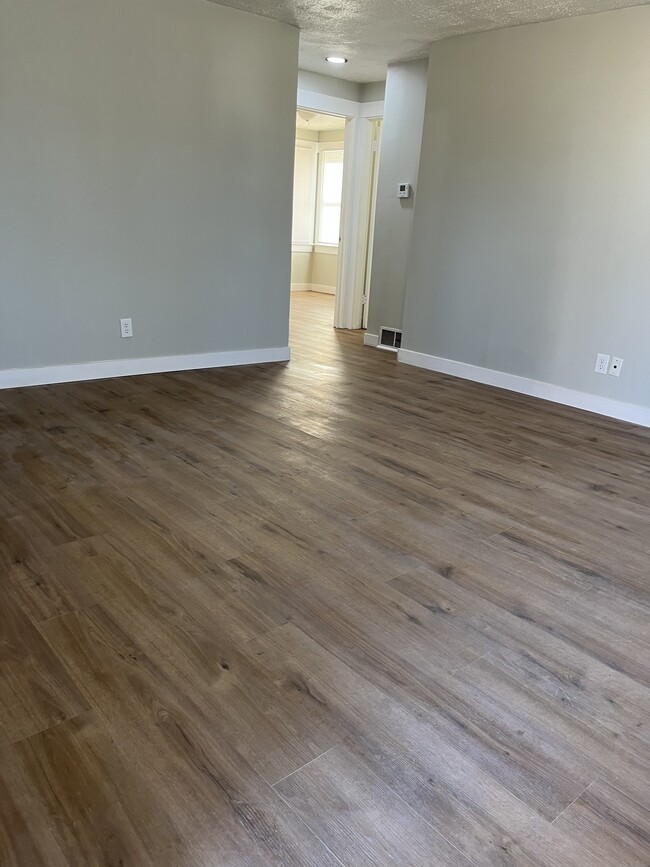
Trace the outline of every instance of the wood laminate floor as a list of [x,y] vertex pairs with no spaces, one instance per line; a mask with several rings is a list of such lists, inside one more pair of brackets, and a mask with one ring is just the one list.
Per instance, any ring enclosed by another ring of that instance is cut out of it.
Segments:
[[650,431],[395,363],[394,356],[363,346],[361,334],[331,330],[332,298],[304,293],[293,298],[292,364],[158,375],[0,392],[0,864],[4,867],[149,867],[339,867],[343,865],[613,867],[650,864],[649,585]]

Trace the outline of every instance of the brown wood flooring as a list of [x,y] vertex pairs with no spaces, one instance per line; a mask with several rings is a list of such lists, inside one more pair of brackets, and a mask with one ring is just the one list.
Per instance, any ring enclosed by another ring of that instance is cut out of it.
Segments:
[[5,867],[127,867],[282,867],[527,865],[613,867],[650,864],[650,630],[648,582],[650,543],[650,431],[399,364],[392,356],[363,346],[360,333],[333,332],[331,298],[304,293],[293,298],[292,364],[148,376],[0,392],[0,866]]

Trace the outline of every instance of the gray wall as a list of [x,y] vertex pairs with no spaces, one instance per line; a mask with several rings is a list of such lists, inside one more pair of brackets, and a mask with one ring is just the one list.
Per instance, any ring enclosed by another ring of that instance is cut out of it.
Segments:
[[[0,369],[112,359],[286,346],[290,279],[291,203],[298,35],[297,29],[199,0],[1,0],[0,17]],[[133,316],[135,338],[120,340],[118,319]]]
[[363,103],[381,101],[385,99],[385,95],[386,81],[377,81],[363,84],[360,87],[360,101]]
[[384,99],[385,81],[380,81],[361,84],[336,77],[300,69],[298,76],[298,85],[299,89],[334,97],[346,99],[357,102],[367,102],[380,101]]
[[[446,40],[432,46],[418,195],[404,319],[406,348],[646,406],[650,404],[650,91],[650,10],[648,6]],[[594,374],[595,356],[600,351],[625,358],[621,379]]]
[[[390,65],[387,74],[378,183],[368,320],[368,332],[377,334],[380,326],[401,327],[413,224],[414,207],[418,184],[418,174],[427,87],[427,71],[428,61],[425,59]],[[400,182],[412,183],[413,190],[410,199],[397,199],[397,187]]]
[[300,69],[298,75],[298,89],[338,98],[346,99],[358,102],[361,98],[362,85],[336,77],[316,73]]

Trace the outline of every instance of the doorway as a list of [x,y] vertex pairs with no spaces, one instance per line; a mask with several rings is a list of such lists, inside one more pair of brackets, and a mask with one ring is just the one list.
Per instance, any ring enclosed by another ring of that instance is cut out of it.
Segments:
[[[339,271],[339,250],[341,239],[341,219],[342,207],[346,117],[299,108],[296,114],[296,127],[293,204],[291,289],[293,298],[296,293],[309,292],[336,297]],[[332,324],[334,324],[334,304],[332,304]]]
[[[331,229],[334,210],[339,216],[339,242],[336,254],[337,267],[336,278],[332,281],[332,265],[327,279],[335,284],[333,326],[340,329],[359,329],[364,327],[367,309],[373,222],[376,199],[376,182],[382,126],[383,101],[364,103],[298,88],[298,110],[303,116],[296,115],[296,129],[306,126],[315,133],[316,115],[338,128],[330,133],[338,138],[344,126],[341,200],[323,199],[320,203],[319,224],[316,223],[317,174],[312,167],[312,178],[316,178],[306,201],[314,203],[313,233],[303,245],[295,235],[293,253],[312,253],[312,257],[294,256],[293,282],[295,291],[303,291],[299,284],[318,286],[314,279],[322,275],[321,264],[309,272],[309,262],[314,263],[313,253],[317,250],[315,229],[328,221]],[[299,153],[296,159],[307,160],[305,153]],[[331,176],[340,171],[340,167],[328,171]],[[294,198],[294,214],[300,205]],[[329,141],[336,146],[341,150],[341,142]],[[310,191],[309,185],[302,185],[301,189]]]

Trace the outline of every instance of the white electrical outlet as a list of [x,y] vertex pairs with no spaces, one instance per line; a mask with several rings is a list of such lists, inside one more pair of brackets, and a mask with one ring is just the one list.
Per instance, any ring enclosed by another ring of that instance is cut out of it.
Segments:
[[621,368],[623,363],[623,359],[619,357],[612,357],[608,372],[610,375],[618,377],[620,376]]
[[609,365],[610,357],[608,354],[598,353],[595,368],[595,372],[599,374],[607,374]]
[[120,321],[120,329],[122,338],[129,338],[133,337],[133,327],[131,318],[121,318]]

